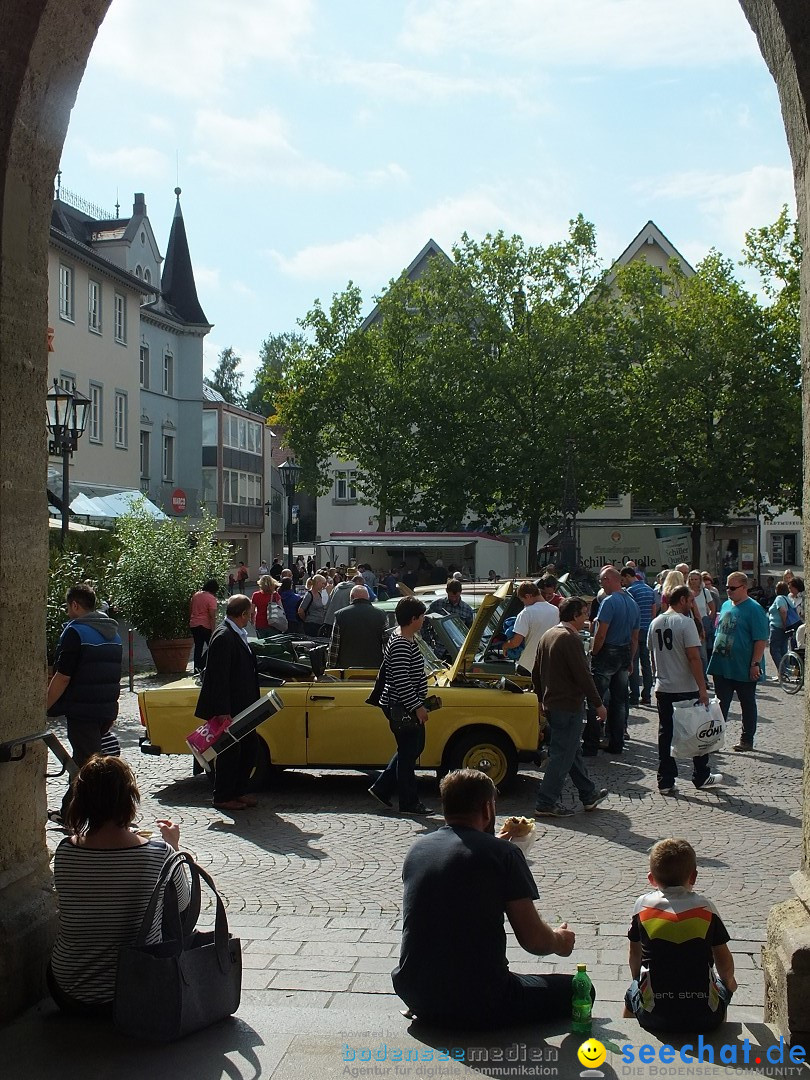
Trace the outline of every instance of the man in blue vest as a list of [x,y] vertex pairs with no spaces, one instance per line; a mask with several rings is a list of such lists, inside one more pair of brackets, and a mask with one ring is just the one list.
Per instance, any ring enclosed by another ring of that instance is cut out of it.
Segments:
[[[66,607],[69,620],[63,629],[57,648],[54,665],[54,673],[47,688],[46,709],[49,716],[65,716],[72,757],[79,768],[95,754],[102,753],[102,737],[111,729],[117,717],[122,663],[122,645],[117,623],[104,613],[96,610],[96,595],[91,586],[81,583],[69,589],[66,596]],[[61,816],[65,816],[71,797],[70,786],[62,801]]]

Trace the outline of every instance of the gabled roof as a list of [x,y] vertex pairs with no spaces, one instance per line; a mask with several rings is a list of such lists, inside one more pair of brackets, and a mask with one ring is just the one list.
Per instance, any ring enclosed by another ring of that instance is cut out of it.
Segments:
[[[400,275],[405,277],[412,281],[416,281],[425,273],[432,258],[441,258],[448,262],[453,262],[446,253],[433,239],[429,239],[422,249]],[[365,331],[379,320],[379,304],[377,304],[363,321],[360,328]]]
[[[141,293],[157,294],[159,290],[106,258],[94,245],[94,235],[100,223],[109,228],[113,222],[102,222],[71,206],[57,197],[53,202],[50,232],[50,239],[53,245],[64,252],[80,257],[109,276]],[[125,222],[116,222],[117,225],[125,225]]]
[[606,276],[606,284],[611,284],[619,266],[627,265],[637,259],[645,257],[645,251],[649,248],[657,246],[665,257],[665,262],[675,258],[679,263],[685,276],[690,277],[695,274],[694,268],[674,246],[652,220],[648,221],[614,262]]
[[175,190],[177,201],[168,244],[161,282],[161,288],[163,299],[168,309],[185,323],[201,326],[210,326],[198,299],[191,260],[179,198],[181,190],[178,186]]

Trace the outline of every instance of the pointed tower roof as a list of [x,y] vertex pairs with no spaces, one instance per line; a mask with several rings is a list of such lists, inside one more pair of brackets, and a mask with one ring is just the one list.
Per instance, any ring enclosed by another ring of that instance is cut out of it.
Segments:
[[181,190],[178,186],[175,190],[177,201],[168,244],[161,281],[161,289],[164,301],[170,310],[183,321],[190,324],[210,326],[198,299],[186,234],[179,198]]

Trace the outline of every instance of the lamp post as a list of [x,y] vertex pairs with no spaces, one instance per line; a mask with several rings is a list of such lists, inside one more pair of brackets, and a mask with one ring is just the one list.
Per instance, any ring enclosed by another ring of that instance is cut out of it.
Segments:
[[78,391],[65,389],[54,379],[53,386],[46,396],[47,425],[50,436],[48,451],[50,455],[62,457],[62,524],[60,536],[60,548],[64,550],[65,539],[68,531],[69,513],[69,461],[85,429],[91,401]]
[[288,458],[278,469],[284,493],[287,499],[287,530],[288,552],[288,566],[292,571],[293,565],[292,505],[292,501],[303,469],[292,459]]

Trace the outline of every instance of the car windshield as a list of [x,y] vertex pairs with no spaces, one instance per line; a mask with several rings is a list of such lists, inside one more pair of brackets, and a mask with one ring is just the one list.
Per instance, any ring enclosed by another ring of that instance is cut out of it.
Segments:
[[436,675],[439,671],[445,670],[447,665],[439,659],[429,645],[419,633],[414,638],[418,646],[424,660],[426,675]]

